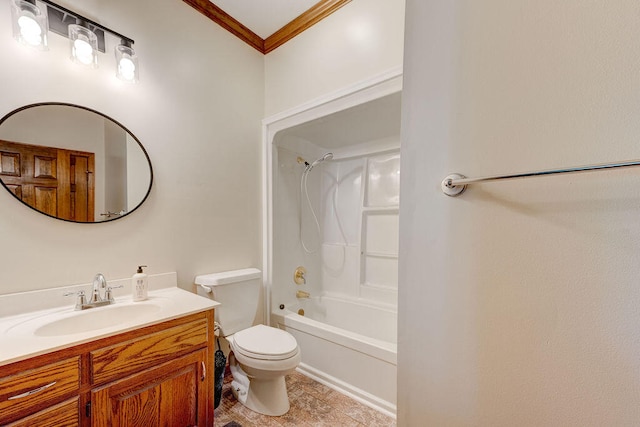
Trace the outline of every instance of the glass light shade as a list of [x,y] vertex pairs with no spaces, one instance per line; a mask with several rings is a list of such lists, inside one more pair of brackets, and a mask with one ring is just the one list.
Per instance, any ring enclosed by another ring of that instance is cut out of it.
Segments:
[[98,43],[97,36],[89,29],[77,24],[72,24],[68,26],[71,51],[71,58],[74,62],[91,67],[97,67],[97,59]]
[[35,5],[23,0],[14,0],[12,3],[12,16],[13,32],[14,38],[22,43],[45,51],[48,47],[47,33],[48,35],[48,21],[46,13],[44,13]]
[[129,82],[137,82],[139,79],[139,67],[138,58],[135,52],[131,47],[124,45],[119,45],[115,47],[116,66],[117,66],[116,74],[119,79]]

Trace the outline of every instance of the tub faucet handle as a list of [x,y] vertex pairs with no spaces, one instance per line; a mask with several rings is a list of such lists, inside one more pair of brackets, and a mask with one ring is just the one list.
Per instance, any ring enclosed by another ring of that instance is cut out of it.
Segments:
[[305,291],[299,290],[296,293],[296,298],[308,298],[310,297],[310,293]]
[[295,283],[299,285],[304,284],[306,284],[306,277],[305,279],[306,269],[302,266],[300,266],[295,269],[294,276],[293,278]]

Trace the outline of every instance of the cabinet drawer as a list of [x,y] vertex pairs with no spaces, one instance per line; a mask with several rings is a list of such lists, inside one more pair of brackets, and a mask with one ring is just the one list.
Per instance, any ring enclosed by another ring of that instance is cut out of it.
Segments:
[[207,346],[208,326],[207,318],[203,318],[142,337],[90,352],[92,385],[98,384],[113,380],[149,367],[197,348]]
[[51,407],[7,425],[7,427],[32,427],[36,426],[41,427],[74,427],[80,425],[79,408],[79,397],[68,400],[60,404]]
[[80,357],[73,357],[59,362],[28,370],[24,372],[0,379],[0,423],[25,415],[55,403],[78,392],[80,384]]

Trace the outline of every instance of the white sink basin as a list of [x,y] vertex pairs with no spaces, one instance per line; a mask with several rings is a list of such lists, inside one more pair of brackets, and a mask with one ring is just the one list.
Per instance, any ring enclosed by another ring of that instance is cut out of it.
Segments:
[[[128,331],[214,308],[220,304],[208,298],[204,298],[174,286],[167,286],[149,292],[149,299],[139,302],[133,302],[130,296],[120,297],[116,294],[116,302],[110,305],[77,311],[69,300],[61,296],[59,300],[66,304],[23,312],[13,315],[0,316],[0,368],[6,364],[76,345],[104,338]],[[0,308],[15,305],[36,303],[51,293],[53,299],[64,292],[77,291],[81,287],[77,286],[64,289],[45,290],[43,295],[27,292],[23,294],[7,295],[0,295]]]
[[151,320],[158,317],[164,307],[169,301],[164,298],[157,298],[152,301],[118,303],[79,311],[75,311],[71,308],[64,310],[34,317],[16,324],[6,330],[7,335],[32,335],[40,337],[56,337],[86,333],[133,323],[146,320]]
[[146,303],[136,303],[138,304],[120,305],[115,304],[108,306],[78,311],[68,317],[58,318],[43,324],[34,330],[34,335],[39,336],[54,336],[67,335],[87,332],[115,326],[126,323],[135,321],[143,317],[160,313],[161,307],[157,305]]

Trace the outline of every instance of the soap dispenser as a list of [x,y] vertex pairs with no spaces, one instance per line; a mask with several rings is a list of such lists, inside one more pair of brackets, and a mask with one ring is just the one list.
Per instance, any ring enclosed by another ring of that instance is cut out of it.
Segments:
[[138,266],[137,272],[132,277],[133,301],[142,301],[148,299],[148,283],[147,274],[143,272],[143,267],[147,267],[146,265]]

